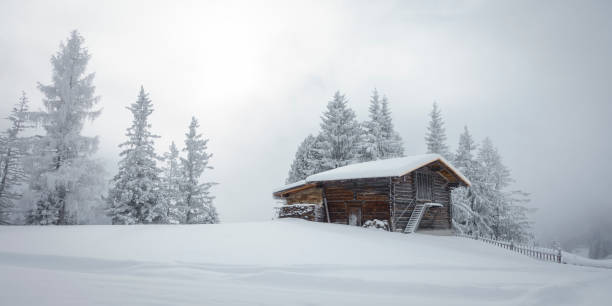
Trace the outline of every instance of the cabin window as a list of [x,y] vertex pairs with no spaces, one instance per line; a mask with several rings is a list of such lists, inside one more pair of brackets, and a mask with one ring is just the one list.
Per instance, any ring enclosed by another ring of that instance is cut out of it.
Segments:
[[417,200],[424,200],[433,201],[433,178],[431,175],[424,173],[418,173],[417,171],[416,177]]

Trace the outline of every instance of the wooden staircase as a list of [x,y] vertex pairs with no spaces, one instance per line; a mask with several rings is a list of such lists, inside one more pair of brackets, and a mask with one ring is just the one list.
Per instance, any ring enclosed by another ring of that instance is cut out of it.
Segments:
[[414,210],[413,210],[410,218],[404,231],[404,233],[414,233],[418,227],[422,218],[426,211],[428,207],[441,207],[442,205],[438,203],[418,203],[420,204],[416,204]]

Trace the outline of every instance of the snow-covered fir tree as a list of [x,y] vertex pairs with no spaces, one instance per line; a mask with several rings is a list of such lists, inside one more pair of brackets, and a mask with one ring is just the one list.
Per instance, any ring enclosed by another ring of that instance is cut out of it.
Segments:
[[370,98],[369,115],[369,120],[362,124],[363,129],[361,141],[361,150],[360,159],[363,161],[400,157],[404,155],[404,151],[402,139],[394,129],[388,100],[384,95],[381,99],[376,88]]
[[85,74],[90,55],[83,45],[84,39],[77,31],[73,31],[66,43],[61,43],[59,52],[50,59],[53,67],[52,83],[48,85],[39,84],[39,88],[44,95],[44,111],[31,113],[32,117],[44,128],[46,134],[38,139],[34,147],[30,167],[30,192],[35,193],[38,200],[28,219],[32,224],[68,224],[80,222],[77,212],[83,209],[83,205],[90,207],[100,205],[100,188],[103,184],[100,174],[102,167],[99,162],[89,157],[97,150],[98,137],[87,137],[80,134],[86,120],[93,120],[100,114],[100,110],[94,109],[99,100],[93,85],[94,73]]
[[179,151],[173,141],[168,150],[163,156],[164,165],[162,168],[162,186],[161,188],[164,199],[161,205],[163,205],[166,212],[166,223],[177,224],[185,220],[186,216],[186,209],[184,203],[185,197],[181,190],[184,180],[179,155]]
[[344,166],[359,160],[359,154],[361,134],[361,130],[360,125],[357,121],[354,111],[347,106],[347,99],[338,90],[334,95],[332,100],[328,102],[327,109],[322,116],[321,133],[323,144],[326,147],[321,170],[326,170]]
[[8,224],[10,219],[10,211],[14,206],[14,202],[21,197],[21,192],[16,188],[21,184],[26,181],[27,176],[24,170],[23,164],[23,160],[25,153],[25,147],[24,138],[20,137],[20,133],[27,127],[28,100],[24,91],[18,102],[13,108],[7,119],[10,121],[10,126],[5,133],[0,134],[0,224]]
[[519,241],[524,242],[532,237],[529,231],[530,225],[527,215],[527,209],[522,205],[528,201],[526,193],[517,190],[511,191],[506,190],[512,181],[509,170],[502,162],[501,157],[489,138],[485,138],[481,146],[477,157],[480,167],[480,181],[482,182],[481,193],[484,197],[489,196],[488,201],[490,206],[491,220],[491,227],[494,236],[502,239]]
[[380,113],[380,121],[382,141],[381,152],[381,159],[400,157],[404,156],[404,151],[403,142],[401,136],[395,131],[391,116],[391,113],[388,100],[386,96],[383,96],[381,104]]
[[219,223],[219,218],[216,209],[212,202],[214,198],[210,193],[210,188],[215,184],[210,182],[201,183],[200,180],[206,169],[212,169],[208,164],[212,154],[206,153],[208,140],[203,138],[202,134],[198,133],[199,124],[196,118],[193,117],[189,126],[189,130],[186,134],[184,151],[186,155],[181,161],[184,179],[182,191],[185,197],[184,202],[187,209],[185,223],[192,224],[204,224]]
[[435,153],[439,154],[448,160],[452,160],[450,152],[448,147],[446,143],[446,134],[444,126],[444,122],[442,117],[441,112],[436,102],[434,102],[432,110],[430,113],[430,119],[425,138],[427,146],[427,153]]
[[158,158],[154,149],[154,140],[159,137],[151,132],[151,125],[148,118],[153,112],[152,102],[142,86],[136,102],[127,107],[133,115],[132,125],[127,130],[128,140],[119,146],[124,150],[119,154],[122,158],[119,164],[119,170],[112,180],[112,185],[107,198],[108,212],[113,224],[162,223],[166,220],[165,209],[161,204],[160,175],[161,170],[157,166],[156,162]]
[[472,136],[469,131],[467,126],[464,126],[464,132],[460,136],[458,145],[456,153],[454,155],[453,165],[458,168],[461,172],[469,178],[474,176],[474,175],[477,170],[477,165],[475,159],[475,157],[477,146]]
[[476,156],[474,156],[476,146],[466,127],[461,137],[454,162],[458,169],[468,177],[472,184],[469,188],[458,188],[452,191],[453,211],[453,224],[460,232],[494,237],[499,239],[524,242],[532,237],[529,231],[530,223],[527,217],[527,210],[522,204],[527,201],[527,194],[520,191],[505,191],[511,182],[509,170],[503,165],[500,155],[488,137],[484,140]]
[[393,127],[393,121],[391,117],[391,111],[389,108],[389,100],[383,96],[382,99],[375,88],[370,98],[369,117],[367,121],[362,124],[362,132],[360,148],[360,161],[366,161],[399,157],[404,156],[404,148],[402,139]]
[[295,155],[295,157],[291,165],[286,182],[288,184],[296,182],[304,179],[311,174],[311,170],[310,159],[308,154],[311,148],[315,141],[315,137],[310,134],[305,138],[299,146]]
[[363,129],[361,138],[360,159],[362,161],[368,161],[381,159],[383,154],[382,150],[383,146],[383,128],[382,123],[383,123],[380,97],[377,90],[375,89],[370,99],[369,112],[369,120],[362,123],[362,129]]
[[323,142],[323,138],[320,134],[316,137],[308,135],[300,145],[297,151],[293,162],[292,163],[286,182],[288,184],[302,180],[311,175],[322,171],[323,166],[322,165],[325,148]]
[[[475,161],[476,145],[466,125],[464,131],[460,136],[458,147],[452,164],[472,182],[472,187],[461,187],[457,188],[452,191],[453,215],[453,226],[461,232],[470,234],[482,232],[489,232],[487,228],[488,224],[483,222],[480,216],[481,211],[476,211],[473,188],[478,182],[479,164]],[[483,227],[486,229],[481,229]]]

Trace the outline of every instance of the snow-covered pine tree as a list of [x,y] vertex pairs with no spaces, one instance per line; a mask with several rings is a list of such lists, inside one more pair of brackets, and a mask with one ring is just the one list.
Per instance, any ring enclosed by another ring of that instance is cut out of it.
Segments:
[[322,163],[326,148],[323,142],[323,138],[320,134],[315,137],[309,134],[300,145],[297,151],[293,162],[292,163],[286,182],[288,184],[302,180],[311,175],[322,171],[323,168]]
[[294,159],[290,168],[286,182],[288,184],[296,182],[304,179],[308,176],[312,174],[311,169],[309,153],[311,150],[311,148],[315,141],[315,137],[309,134],[302,142],[299,146]]
[[[480,224],[481,221],[479,212],[475,211],[474,198],[475,194],[470,187],[460,187],[453,190],[451,194],[453,206],[453,225],[459,232],[469,234],[480,232],[479,229],[484,226]],[[478,183],[478,164],[475,160],[476,145],[466,125],[464,131],[460,136],[457,150],[454,157],[453,165],[472,182],[472,186]]]
[[530,227],[530,223],[527,216],[527,209],[522,204],[528,202],[527,194],[521,191],[505,191],[512,181],[509,170],[502,162],[501,157],[489,138],[485,138],[478,153],[477,159],[480,169],[479,173],[480,185],[477,194],[481,198],[480,200],[489,206],[488,212],[489,212],[490,226],[494,236],[502,239],[523,242],[531,238]]
[[321,170],[326,170],[344,166],[359,160],[359,152],[361,133],[360,125],[356,120],[355,112],[347,106],[347,99],[338,90],[334,95],[332,100],[328,102],[327,109],[322,116],[321,131],[324,146],[326,147]]
[[475,152],[477,148],[472,136],[469,131],[467,126],[464,126],[464,132],[460,135],[458,147],[456,152],[454,156],[453,165],[459,169],[462,173],[470,179],[474,176],[477,169],[477,165],[475,159]]
[[369,115],[369,120],[362,124],[363,129],[361,141],[360,160],[365,161],[398,157],[403,156],[404,152],[402,140],[398,133],[395,132],[392,121],[391,114],[388,104],[388,100],[384,95],[381,99],[376,88],[370,98]]
[[476,146],[466,127],[461,137],[454,162],[458,169],[468,177],[472,184],[469,188],[457,188],[452,192],[453,210],[453,224],[460,232],[488,236],[510,241],[525,242],[532,237],[529,231],[530,223],[527,217],[527,209],[522,205],[527,201],[527,194],[520,191],[505,191],[512,181],[509,171],[502,162],[499,154],[489,138],[485,139],[479,149],[476,158],[474,154]]
[[181,223],[186,217],[186,211],[184,203],[184,196],[181,190],[181,187],[184,182],[179,155],[179,151],[173,141],[168,150],[163,156],[164,165],[162,168],[162,186],[161,188],[164,199],[161,205],[163,205],[166,211],[166,223],[175,224]]
[[[53,67],[52,85],[37,85],[45,97],[43,101],[45,109],[40,112],[31,113],[32,117],[43,126],[46,134],[38,139],[31,159],[30,188],[29,192],[35,193],[38,200],[28,219],[32,224],[69,224],[79,222],[78,212],[84,203],[88,205],[100,205],[100,197],[97,189],[103,185],[100,175],[102,165],[89,157],[97,150],[97,137],[82,136],[81,131],[86,119],[94,120],[100,114],[100,110],[93,109],[99,100],[93,85],[94,74],[85,74],[90,55],[83,45],[84,39],[77,31],[73,31],[65,44],[61,43],[59,52],[50,59]],[[98,171],[92,172],[92,168]]]
[[369,112],[369,120],[362,123],[362,133],[360,145],[360,161],[368,161],[381,159],[383,155],[383,120],[381,110],[381,104],[380,97],[377,90],[375,88],[370,99]]
[[434,102],[432,111],[430,113],[430,119],[425,139],[427,146],[427,153],[435,153],[439,154],[448,160],[452,160],[450,152],[448,147],[446,143],[446,134],[444,126],[444,122],[442,118],[441,112],[436,102]]
[[153,111],[152,103],[142,86],[136,102],[127,107],[133,115],[132,125],[127,130],[128,140],[119,146],[124,150],[119,154],[122,158],[119,164],[119,170],[112,180],[112,185],[107,198],[108,212],[113,224],[162,223],[166,220],[164,207],[160,203],[161,198],[160,185],[160,170],[157,166],[156,162],[158,158],[154,149],[154,139],[160,137],[151,133],[151,125],[148,120]]
[[391,112],[388,105],[389,103],[387,97],[383,96],[381,104],[380,115],[380,121],[382,141],[381,154],[381,159],[400,157],[404,156],[404,151],[403,142],[401,136],[395,131],[391,116]]
[[24,139],[18,136],[27,127],[28,99],[24,91],[17,104],[15,105],[7,119],[10,121],[10,126],[3,135],[0,135],[0,224],[9,224],[10,210],[14,205],[14,201],[20,198],[21,194],[16,188],[26,180],[27,176],[24,170],[23,163],[24,153],[25,155]]
[[305,173],[310,175],[330,169],[325,166],[325,157],[327,153],[328,147],[324,137],[321,132],[315,137],[314,141],[309,148],[307,155],[308,159],[307,158],[308,163],[306,169],[309,170]]
[[213,155],[206,152],[207,148],[208,139],[204,139],[197,131],[199,124],[196,118],[193,116],[189,128],[189,132],[185,134],[186,137],[184,151],[187,157],[181,158],[182,169],[184,174],[184,181],[182,190],[185,197],[184,202],[187,209],[185,223],[192,224],[205,224],[218,223],[219,219],[215,207],[212,202],[215,196],[211,196],[209,189],[215,184],[210,182],[204,183],[200,183],[200,179],[206,169],[212,169],[208,164],[209,160]]

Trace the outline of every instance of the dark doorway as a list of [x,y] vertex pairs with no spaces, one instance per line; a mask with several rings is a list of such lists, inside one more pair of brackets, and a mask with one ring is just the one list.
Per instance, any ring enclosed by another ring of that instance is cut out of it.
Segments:
[[362,214],[361,207],[353,206],[349,206],[348,209],[348,224],[354,226],[362,226]]

